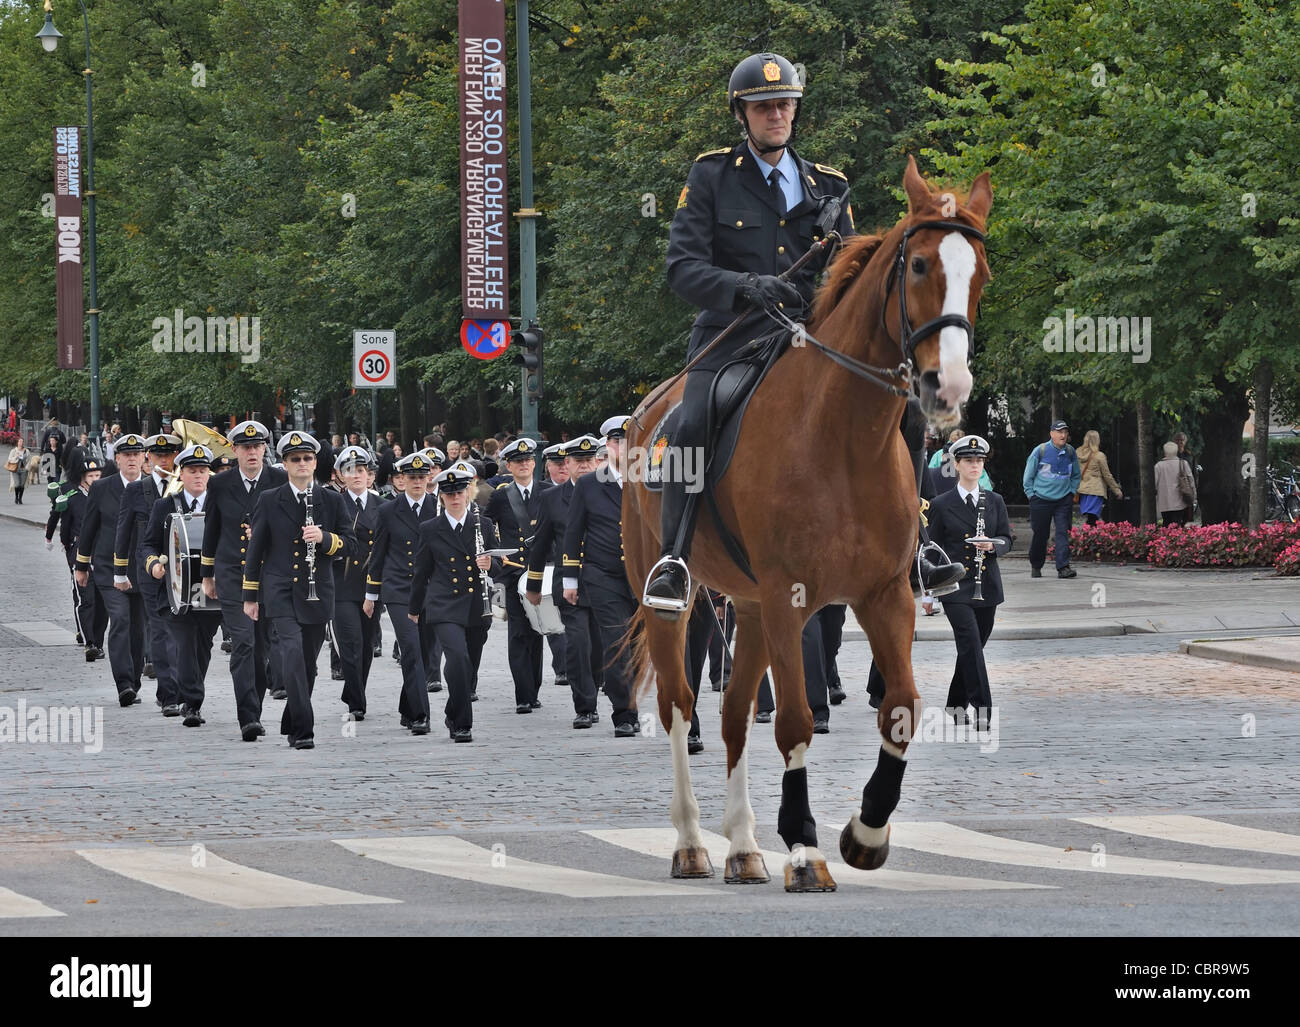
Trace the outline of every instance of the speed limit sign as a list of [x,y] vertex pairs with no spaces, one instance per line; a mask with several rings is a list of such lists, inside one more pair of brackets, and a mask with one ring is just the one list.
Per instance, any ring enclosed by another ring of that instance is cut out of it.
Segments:
[[353,388],[396,388],[395,362],[395,329],[354,330],[353,367]]

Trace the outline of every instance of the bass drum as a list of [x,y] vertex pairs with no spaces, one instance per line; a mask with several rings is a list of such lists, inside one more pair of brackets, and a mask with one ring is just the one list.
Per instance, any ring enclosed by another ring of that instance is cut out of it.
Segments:
[[526,615],[533,630],[542,635],[563,634],[564,626],[552,595],[553,567],[548,566],[544,569],[541,593],[541,603],[535,606],[527,599],[527,574],[521,575],[518,580],[517,589]]
[[220,610],[219,601],[208,598],[203,592],[201,574],[201,554],[205,515],[201,513],[183,514],[170,514],[165,529],[168,548],[165,581],[169,605],[174,615],[180,615],[193,610]]

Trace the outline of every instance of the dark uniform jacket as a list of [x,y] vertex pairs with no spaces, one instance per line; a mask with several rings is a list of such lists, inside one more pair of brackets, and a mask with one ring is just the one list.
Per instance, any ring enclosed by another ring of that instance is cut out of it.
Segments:
[[941,598],[943,603],[958,603],[981,607],[998,605],[1003,602],[1004,596],[997,557],[1008,552],[1012,546],[1011,528],[1004,500],[997,493],[984,490],[986,505],[984,516],[984,534],[994,540],[994,551],[985,554],[982,577],[983,602],[973,600],[976,573],[975,548],[965,543],[965,539],[976,534],[977,512],[969,508],[956,487],[936,498],[931,504],[927,513],[930,538],[942,547],[951,560],[964,566],[967,572],[955,592]]
[[123,556],[121,565],[115,567],[114,547],[117,518],[126,483],[118,471],[100,478],[92,484],[87,499],[86,512],[79,537],[76,561],[78,569],[93,569],[96,585],[102,589],[112,588],[114,573],[126,574],[134,586],[135,569],[130,560]]
[[129,565],[132,572],[131,576],[151,607],[156,607],[157,594],[162,584],[145,573],[143,545],[146,531],[154,504],[163,496],[152,473],[144,473],[140,479],[125,486],[119,507],[115,530],[114,563],[117,574],[125,573],[121,568]]
[[335,595],[336,601],[364,602],[367,588],[366,578],[369,573],[383,500],[373,491],[367,491],[364,508],[358,512],[355,499],[350,492],[345,491],[340,494],[345,511],[351,520],[352,528],[356,541],[356,550],[345,557],[336,558],[334,565]]
[[[410,611],[423,613],[427,623],[449,622],[474,627],[487,624],[483,614],[483,588],[482,573],[476,565],[476,522],[481,534],[484,551],[499,547],[492,521],[473,504],[467,512],[462,531],[458,535],[444,512],[421,524],[414,579],[410,592]],[[490,574],[501,572],[500,559],[493,558]]]
[[[140,546],[141,557],[140,574],[153,582],[155,589],[150,593],[145,593],[147,600],[157,612],[166,612],[170,610],[168,578],[165,574],[162,580],[153,579],[151,572],[155,560],[168,555],[167,525],[171,514],[185,512],[192,502],[192,497],[183,490],[171,496],[157,498],[151,508],[149,518],[144,529],[141,533]],[[209,495],[203,500],[205,511],[211,499]]]
[[544,569],[548,563],[553,566],[552,597],[557,605],[562,604],[563,578],[563,542],[577,479],[571,480],[548,490],[543,497],[536,535],[529,553],[527,591],[540,594],[542,586]]
[[[694,323],[688,353],[691,358],[746,306],[737,294],[737,283],[744,274],[777,275],[788,269],[813,243],[813,230],[823,197],[842,197],[843,205],[836,229],[846,238],[853,234],[846,176],[834,169],[806,161],[790,150],[799,169],[804,199],[783,216],[779,214],[762,169],[746,143],[701,154],[692,166],[671,226],[667,254],[668,281],[674,292],[701,310]],[[755,328],[765,330],[774,324],[757,311],[735,331],[699,367],[721,366],[719,351],[730,353],[756,336]],[[812,297],[821,261],[810,261],[791,281],[809,302]],[[787,311],[794,320],[800,320],[799,311]]]
[[[528,542],[536,533],[544,495],[554,487],[550,483],[542,481],[535,475],[529,490],[529,500],[526,505],[512,477],[507,482],[497,485],[486,507],[485,515],[494,525],[498,533],[501,548],[517,548],[520,554],[502,559],[504,577],[512,587],[528,565]],[[520,524],[515,512],[516,500],[526,517],[525,524]]]
[[621,529],[622,487],[603,468],[582,476],[577,482],[569,509],[569,519],[565,530],[562,554],[562,573],[565,578],[578,577],[578,606],[592,606],[589,588],[593,586],[610,590],[629,590],[625,568]]
[[303,511],[287,483],[265,493],[254,510],[242,585],[244,602],[260,601],[269,617],[294,617],[300,624],[323,623],[333,618],[334,592],[333,558],[341,555],[347,557],[356,550],[351,524],[338,493],[318,486],[312,489],[312,520],[325,532],[315,551],[315,579],[318,602],[308,602],[308,569],[306,559],[306,543],[302,541]]
[[286,483],[288,474],[281,468],[275,468],[264,464],[256,488],[250,494],[244,484],[241,468],[235,467],[208,479],[201,564],[201,576],[215,578],[218,598],[227,602],[238,601],[242,590],[243,568],[247,546],[246,528],[252,523],[253,512],[261,495]]
[[410,501],[404,494],[398,494],[379,510],[375,539],[371,553],[371,561],[366,580],[367,591],[373,594],[377,593],[384,604],[411,605],[411,584],[414,575],[420,525],[437,516],[438,498],[427,494],[420,500],[420,515],[417,523]]
[[60,540],[71,565],[75,560],[77,543],[87,507],[87,496],[77,487],[59,499],[64,505],[60,527]]

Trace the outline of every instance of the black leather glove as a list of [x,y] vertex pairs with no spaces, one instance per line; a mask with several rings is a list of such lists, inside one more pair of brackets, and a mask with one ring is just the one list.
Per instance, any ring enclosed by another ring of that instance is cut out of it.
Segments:
[[802,307],[802,296],[794,285],[775,276],[749,273],[741,277],[738,283],[737,294],[746,304],[766,309],[773,308],[782,305],[793,313]]

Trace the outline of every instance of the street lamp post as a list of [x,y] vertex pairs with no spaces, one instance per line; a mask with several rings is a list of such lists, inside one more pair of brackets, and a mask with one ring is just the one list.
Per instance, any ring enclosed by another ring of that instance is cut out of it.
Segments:
[[[83,71],[86,87],[87,124],[86,145],[86,188],[84,193],[88,200],[88,250],[90,305],[88,311],[90,322],[90,379],[91,423],[89,427],[89,439],[93,445],[98,445],[100,428],[99,361],[99,336],[96,267],[96,196],[94,184],[92,76],[90,36],[87,11],[83,0],[78,0],[82,10],[86,50],[86,65]],[[62,35],[53,24],[51,0],[45,0],[45,22],[37,37],[47,52],[54,52]]]

